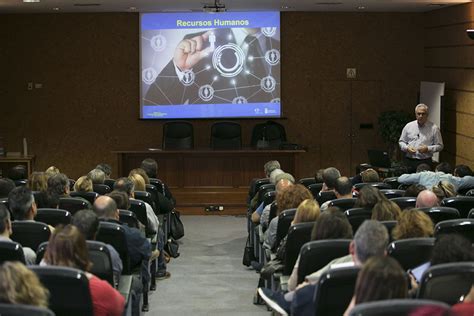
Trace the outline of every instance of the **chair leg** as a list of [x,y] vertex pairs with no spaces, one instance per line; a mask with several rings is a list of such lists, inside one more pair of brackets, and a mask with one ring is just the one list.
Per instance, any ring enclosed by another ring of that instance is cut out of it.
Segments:
[[157,259],[156,259],[152,261],[150,269],[151,279],[150,287],[150,291],[155,291],[156,289],[156,281],[157,263]]

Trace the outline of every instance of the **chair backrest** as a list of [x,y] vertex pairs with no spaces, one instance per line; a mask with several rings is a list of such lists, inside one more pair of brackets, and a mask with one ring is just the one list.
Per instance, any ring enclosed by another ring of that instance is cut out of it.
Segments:
[[183,121],[174,121],[172,122],[168,122],[163,125],[163,136],[162,145],[163,149],[194,149],[194,135],[193,126],[191,123]]
[[276,240],[275,239],[274,249],[276,250],[281,241],[288,233],[289,228],[294,217],[296,213],[296,207],[291,209],[284,210],[279,214],[278,218],[278,222]]
[[96,240],[104,243],[109,244],[114,247],[117,252],[122,260],[123,266],[123,274],[127,275],[131,273],[130,260],[129,256],[128,251],[127,241],[124,229],[119,225],[115,223],[105,222],[101,221],[99,225],[98,234],[97,232]]
[[275,201],[271,203],[269,217],[268,221],[270,222],[276,215],[278,210],[278,205],[276,201]]
[[367,209],[361,208],[351,208],[353,209],[349,209],[344,212],[348,220],[351,225],[353,230],[354,235],[362,223],[366,220],[370,220],[372,215],[372,211]]
[[0,265],[7,261],[19,261],[25,264],[25,259],[23,250],[21,244],[18,243],[13,241],[1,240],[0,243]]
[[16,187],[23,186],[27,186],[28,182],[28,180],[26,179],[20,179],[18,180],[14,180],[15,185]]
[[51,233],[49,228],[47,224],[31,221],[16,221],[12,222],[12,232],[11,239],[19,243],[24,247],[28,247],[35,251],[42,242],[48,241]]
[[451,207],[455,208],[459,211],[461,218],[467,218],[469,212],[473,207],[474,209],[474,197],[472,196],[457,196],[459,197],[454,197],[442,199],[441,206]]
[[429,268],[423,275],[420,284],[420,286],[417,297],[424,299],[430,299],[443,302],[452,305],[459,302],[460,298],[470,291],[474,278],[474,262],[459,262],[455,263],[440,264]]
[[264,196],[267,192],[275,191],[275,185],[270,183],[268,184],[261,185],[258,191],[258,199],[257,206],[261,203],[263,202]]
[[287,237],[286,245],[286,249],[284,261],[284,266],[283,275],[290,275],[300,252],[302,246],[311,239],[311,233],[315,222],[307,222],[305,223],[300,223],[290,226]]
[[241,127],[239,123],[233,122],[217,122],[212,125],[211,130],[210,147],[214,149],[240,149],[242,146]]
[[276,197],[276,191],[269,191],[264,194],[263,199],[264,206],[271,204],[275,199]]
[[159,204],[159,194],[161,194],[156,186],[152,184],[146,184],[146,192],[147,192],[151,195],[151,199],[153,202],[153,204],[149,204],[153,207],[153,209],[157,215],[158,214],[160,213]]
[[298,269],[298,284],[302,283],[305,277],[310,274],[319,270],[325,266],[331,261],[349,254],[349,247],[351,240],[349,239],[332,239],[326,240],[311,241],[303,245],[300,251],[300,259]]
[[48,241],[44,241],[46,242],[42,242],[38,247],[36,251],[36,264],[38,264],[38,266],[44,257],[45,253],[47,249],[48,243]]
[[359,269],[358,267],[347,267],[345,268],[340,268],[332,269],[322,274],[318,281],[317,289],[315,292],[314,305],[315,315],[343,315],[352,298]]
[[320,205],[321,205],[327,201],[333,200],[337,198],[334,192],[332,191],[320,191],[317,196],[316,199]]
[[0,204],[2,204],[7,207],[8,210],[9,208],[8,198],[0,198]]
[[252,130],[251,143],[251,147],[257,147],[258,141],[263,139],[265,136],[265,139],[268,143],[268,148],[278,148],[283,143],[287,141],[285,127],[279,123],[272,121],[266,121],[268,122],[256,124]]
[[73,197],[80,197],[85,199],[91,203],[93,205],[95,201],[95,200],[99,195],[99,193],[95,192],[78,192],[72,191],[74,192],[70,192],[70,196]]
[[111,192],[113,190],[108,185],[104,184],[93,184],[93,191],[99,194],[100,195],[105,195]]
[[319,193],[322,189],[323,184],[321,183],[320,183],[309,184],[308,188],[316,200],[319,194]]
[[379,191],[384,194],[387,199],[397,198],[399,197],[403,197],[405,192],[405,190],[393,189],[383,189]]
[[262,185],[271,183],[269,178],[256,178],[252,180],[249,189],[249,198],[251,199],[259,190]]
[[22,316],[26,315],[31,316],[54,316],[55,314],[49,309],[35,306],[31,305],[15,304],[0,303],[0,315],[11,316]]
[[115,287],[112,262],[111,256],[109,250],[106,245],[102,242],[94,241],[87,240],[87,244],[89,259],[92,263],[92,266],[90,272],[101,279],[107,281],[111,286]]
[[468,218],[474,218],[474,208],[470,210],[468,214]]
[[72,215],[69,211],[60,209],[48,208],[38,208],[35,218],[35,221],[45,223],[54,227],[60,224],[65,225],[70,224],[72,219]]
[[460,218],[460,214],[458,210],[454,208],[450,207],[444,207],[436,206],[438,207],[434,207],[420,208],[419,209],[426,213],[430,217],[434,224],[435,224],[442,221],[454,219],[458,219]]
[[430,260],[435,241],[435,238],[409,238],[411,239],[406,239],[394,241],[389,244],[387,248],[388,255],[389,255],[398,261],[404,270],[412,269]]
[[135,199],[140,200],[147,203],[152,207],[155,212],[156,213],[157,213],[156,208],[156,204],[152,197],[151,193],[146,191],[134,191],[134,195]]
[[395,198],[389,199],[394,202],[399,206],[402,211],[406,208],[414,208],[416,204],[416,198],[414,197],[397,197],[399,198]]
[[442,234],[446,234],[453,233],[460,234],[472,242],[470,243],[474,243],[474,219],[463,218],[465,219],[459,219],[443,221],[436,224],[434,229],[434,233],[435,237],[437,237]]
[[139,229],[139,222],[137,218],[136,214],[128,210],[121,210],[120,208],[119,213],[120,222],[125,224],[130,227]]
[[384,225],[386,228],[389,234],[389,241],[392,242],[393,240],[392,236],[392,232],[393,228],[397,225],[398,221],[394,220],[392,221],[381,221],[380,223]]
[[72,197],[65,197],[59,199],[59,203],[58,208],[61,209],[69,211],[73,216],[77,211],[84,209],[86,209],[88,206],[86,202],[84,200]]
[[93,308],[88,279],[84,272],[80,270],[66,267],[54,266],[30,266],[30,269],[37,274],[41,282],[50,292],[49,307],[52,311],[58,315],[93,315]]
[[306,187],[307,187],[312,184],[315,184],[316,183],[316,179],[313,177],[309,177],[305,178],[302,178],[298,180],[298,183],[304,185]]
[[468,196],[474,196],[474,189],[471,189],[467,191],[465,195]]
[[340,198],[342,199],[338,199],[332,200],[330,201],[329,206],[333,206],[338,207],[343,211],[353,208],[357,199],[355,198]]
[[104,184],[108,186],[109,186],[112,190],[114,186],[116,181],[115,179],[105,179],[104,182]]
[[356,304],[349,314],[349,316],[378,316],[382,315],[387,316],[407,316],[412,315],[412,312],[424,307],[431,307],[441,311],[443,310],[447,313],[451,307],[444,303],[432,300],[418,299],[392,299],[388,300],[385,300]]
[[148,220],[147,216],[146,207],[143,201],[130,199],[130,206],[129,210],[134,213],[137,217],[137,219],[145,226],[149,225],[148,224]]
[[400,184],[398,181],[398,177],[389,177],[384,179],[383,182],[390,185],[391,189],[398,189],[398,188]]
[[155,186],[159,193],[163,194],[166,198],[165,186],[162,180],[155,178],[150,178],[150,184],[154,186]]

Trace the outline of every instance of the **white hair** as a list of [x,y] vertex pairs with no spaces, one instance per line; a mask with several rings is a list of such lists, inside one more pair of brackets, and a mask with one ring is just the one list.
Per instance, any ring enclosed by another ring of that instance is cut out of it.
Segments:
[[425,108],[428,113],[429,111],[429,107],[425,104],[422,103],[418,104],[415,108],[415,113],[418,109],[422,108]]

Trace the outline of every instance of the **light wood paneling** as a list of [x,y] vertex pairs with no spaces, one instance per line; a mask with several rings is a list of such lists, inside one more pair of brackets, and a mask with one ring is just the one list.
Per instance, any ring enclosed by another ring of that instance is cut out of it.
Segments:
[[474,43],[470,42],[470,46],[454,47],[443,47],[437,48],[425,49],[425,65],[428,66],[444,67],[461,68],[470,68],[474,69]]
[[441,25],[455,24],[462,22],[472,22],[472,7],[471,2],[467,4],[462,4],[439,9],[431,11],[425,15],[424,23],[426,27],[437,27]]
[[454,90],[450,89],[446,89],[445,98],[446,96],[446,108],[448,109],[470,114],[474,114],[474,92]]
[[471,27],[471,23],[461,23],[453,25],[446,25],[448,26],[440,25],[439,27],[429,28],[425,29],[425,47],[431,47],[448,46],[455,45],[459,46],[472,44],[472,42],[466,34],[466,29]]

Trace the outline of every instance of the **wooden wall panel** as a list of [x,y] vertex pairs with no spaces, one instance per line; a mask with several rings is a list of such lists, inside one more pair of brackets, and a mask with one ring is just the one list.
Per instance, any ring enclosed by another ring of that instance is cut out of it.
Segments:
[[440,25],[439,27],[425,28],[425,46],[428,47],[452,46],[454,45],[459,46],[472,44],[472,42],[466,34],[466,29],[471,27],[471,23],[461,23],[450,25]]
[[444,82],[446,83],[446,89],[452,89],[474,91],[474,73],[473,69],[451,68],[434,68],[426,67],[425,70],[425,74],[424,78],[429,81]]
[[474,68],[474,43],[469,46],[457,47],[442,47],[426,49],[424,58],[425,60],[425,64],[427,67],[432,66],[440,67],[463,68]]
[[425,27],[433,27],[435,28],[441,25],[445,25],[454,24],[462,22],[472,22],[472,13],[473,9],[470,4],[466,5],[457,5],[432,11],[425,15],[424,21]]
[[[474,119],[474,115],[470,114],[467,114],[450,110],[447,110],[444,112],[445,116],[446,130],[473,138],[474,138],[474,130],[473,125]],[[456,130],[452,130],[452,126],[456,126]]]
[[466,91],[461,91],[457,90],[447,89],[446,92],[446,108],[452,110],[458,111],[463,113],[474,114],[474,107],[472,103],[474,99],[474,92]]

